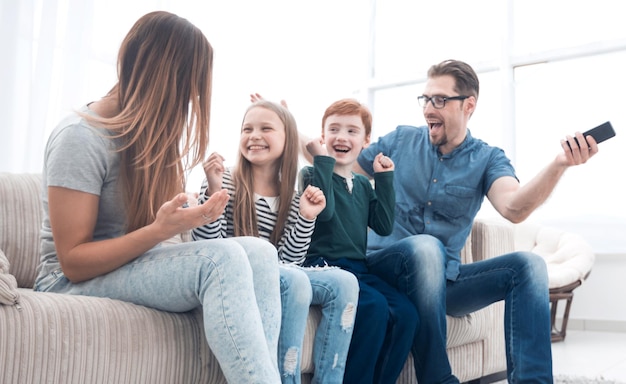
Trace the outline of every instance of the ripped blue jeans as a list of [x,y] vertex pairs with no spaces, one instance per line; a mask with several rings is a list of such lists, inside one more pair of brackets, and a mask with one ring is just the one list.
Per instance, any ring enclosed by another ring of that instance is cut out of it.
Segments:
[[304,268],[288,265],[280,265],[280,274],[282,309],[282,315],[278,349],[278,364],[283,384],[301,384],[301,367],[302,347],[310,305],[320,305],[322,316],[315,335],[313,349],[313,361],[315,369],[312,383],[339,384],[343,382],[346,359],[351,340],[359,292],[359,286],[356,277],[351,273],[338,268],[327,267],[321,268]]

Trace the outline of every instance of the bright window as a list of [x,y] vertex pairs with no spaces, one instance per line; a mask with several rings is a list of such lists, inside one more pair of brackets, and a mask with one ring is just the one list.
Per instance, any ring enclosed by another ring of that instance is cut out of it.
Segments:
[[[621,150],[626,142],[626,118],[622,112],[626,78],[622,74],[626,64],[626,29],[621,27],[621,4],[613,1],[516,0],[467,2],[459,0],[420,3],[398,0],[376,1],[375,38],[369,91],[374,113],[374,137],[385,134],[400,124],[423,125],[423,118],[414,96],[421,94],[428,67],[445,59],[460,59],[472,65],[479,75],[481,87],[477,110],[468,124],[472,134],[493,145],[503,148],[515,165],[522,184],[527,183],[561,151],[560,139],[577,131],[584,131],[610,119],[618,133],[616,137],[600,145],[600,153],[586,164],[568,170],[547,202],[534,213],[530,219],[554,225],[583,234],[599,252],[624,252],[626,242],[620,234],[626,233],[626,187],[619,176],[625,163]],[[487,201],[478,215],[498,215]]]

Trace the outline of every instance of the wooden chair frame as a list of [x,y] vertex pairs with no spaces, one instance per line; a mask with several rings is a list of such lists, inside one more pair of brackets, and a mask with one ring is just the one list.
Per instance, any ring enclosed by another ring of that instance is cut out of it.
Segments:
[[[573,290],[581,285],[583,281],[579,280],[563,287],[554,288],[550,289],[551,323],[551,341],[556,342],[563,341],[566,336],[567,327],[571,305],[573,298]],[[565,300],[565,307],[562,320],[559,327],[556,323],[556,317],[558,306],[558,302],[564,300]],[[584,279],[586,280],[589,275],[588,272]]]

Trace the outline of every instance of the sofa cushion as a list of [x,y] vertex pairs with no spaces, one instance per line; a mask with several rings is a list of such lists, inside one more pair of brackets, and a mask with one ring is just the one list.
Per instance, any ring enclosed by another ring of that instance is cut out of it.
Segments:
[[487,307],[464,316],[460,317],[447,316],[447,347],[450,348],[472,343],[478,341],[488,338],[491,325],[500,319],[493,319],[494,314],[491,307]]
[[39,232],[42,220],[41,183],[41,174],[22,174],[0,173],[0,247],[4,252],[10,264],[12,274],[16,279],[19,287],[32,288],[36,277],[39,260]]
[[0,306],[0,383],[22,383],[27,384],[50,383],[77,384],[152,384],[197,383],[227,384],[217,360],[208,347],[203,329],[202,314],[200,310],[181,313],[165,312],[121,301],[105,298],[44,292],[35,292],[30,289],[19,288],[21,298],[19,306]]

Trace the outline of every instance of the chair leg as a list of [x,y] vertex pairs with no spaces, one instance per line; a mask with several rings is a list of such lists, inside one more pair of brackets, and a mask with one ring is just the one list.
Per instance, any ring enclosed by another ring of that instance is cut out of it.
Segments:
[[[551,342],[557,342],[565,340],[567,326],[571,305],[573,298],[573,292],[563,292],[559,293],[550,293],[551,313]],[[561,325],[559,328],[556,323],[556,318],[558,303],[561,300],[566,300],[566,304]]]

